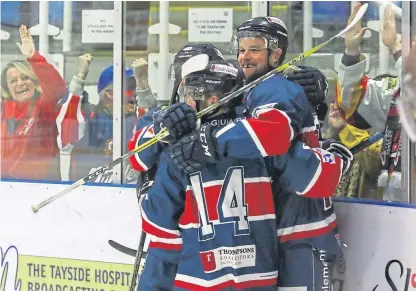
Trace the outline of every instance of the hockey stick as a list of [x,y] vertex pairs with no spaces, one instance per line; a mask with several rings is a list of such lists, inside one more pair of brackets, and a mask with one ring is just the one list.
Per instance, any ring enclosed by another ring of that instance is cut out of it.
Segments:
[[361,151],[370,146],[376,142],[380,140],[384,137],[384,133],[377,132],[367,139],[363,141],[357,145],[351,148],[350,150],[352,154],[356,154],[356,153]]
[[108,242],[110,246],[117,250],[118,251],[125,254],[130,256],[135,257],[137,253],[137,250],[127,247],[112,240],[109,240]]
[[140,262],[141,262],[144,251],[144,247],[146,238],[146,233],[142,229],[140,237],[140,241],[137,252],[135,257],[133,274],[131,283],[129,291],[134,291],[139,282],[140,278],[139,270],[140,268]]
[[[363,16],[367,9],[368,5],[367,3],[362,5],[352,22],[343,30],[323,43],[311,49],[304,53],[299,54],[297,57],[262,76],[221,99],[219,102],[202,110],[197,113],[197,117],[200,118],[204,115],[212,112],[219,107],[226,104],[243,93],[251,89],[267,79],[278,73],[283,71],[293,64],[297,63],[316,52],[334,40],[338,38],[353,27]],[[106,165],[85,177],[84,177],[77,181],[69,187],[49,198],[39,204],[32,207],[32,212],[37,213],[42,208],[68,193],[80,186],[90,181],[106,171],[112,168],[131,156],[139,152],[156,143],[169,135],[168,130],[162,130],[154,137],[133,150],[123,155],[112,162]]]

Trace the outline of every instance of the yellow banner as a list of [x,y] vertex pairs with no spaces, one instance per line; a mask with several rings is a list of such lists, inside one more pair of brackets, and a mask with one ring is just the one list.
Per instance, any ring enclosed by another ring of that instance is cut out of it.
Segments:
[[131,281],[133,265],[80,260],[57,258],[41,257],[22,255],[18,255],[16,250],[13,247],[8,249],[5,253],[1,254],[3,259],[0,266],[0,291],[119,291],[128,290]]

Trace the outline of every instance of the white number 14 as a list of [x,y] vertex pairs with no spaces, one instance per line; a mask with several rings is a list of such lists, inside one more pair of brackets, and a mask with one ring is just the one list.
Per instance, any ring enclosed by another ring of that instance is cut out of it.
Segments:
[[[244,171],[243,167],[230,167],[227,171],[219,197],[217,208],[220,225],[222,223],[234,222],[234,235],[248,235],[250,232],[250,226],[247,218],[248,214],[247,206],[245,202],[244,175]],[[191,185],[197,204],[199,214],[200,222],[199,237],[201,241],[212,239],[215,235],[214,223],[209,220],[207,208],[207,204],[203,186],[201,174],[199,173],[195,173],[190,176]]]

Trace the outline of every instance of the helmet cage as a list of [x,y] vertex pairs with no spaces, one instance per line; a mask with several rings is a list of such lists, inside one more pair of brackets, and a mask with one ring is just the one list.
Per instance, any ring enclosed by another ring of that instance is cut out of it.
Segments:
[[263,32],[255,31],[239,31],[234,35],[233,48],[233,53],[237,53],[239,52],[240,40],[243,39],[251,38],[252,39],[261,38],[265,40],[265,48],[269,49],[273,51],[277,50],[278,48],[279,41],[277,37],[274,37],[267,34]]

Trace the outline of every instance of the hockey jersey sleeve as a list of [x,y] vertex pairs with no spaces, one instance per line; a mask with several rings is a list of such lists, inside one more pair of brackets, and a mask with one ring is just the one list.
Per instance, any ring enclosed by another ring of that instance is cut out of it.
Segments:
[[285,154],[289,148],[293,139],[304,131],[304,121],[309,115],[311,128],[314,128],[314,122],[310,106],[304,92],[301,87],[285,79],[281,76],[276,75],[266,80],[253,88],[246,100],[246,113],[249,117],[240,121],[229,124],[216,133],[219,151],[223,156],[227,156],[239,158],[255,158]]
[[324,198],[332,196],[342,175],[343,162],[339,157],[331,153],[320,148],[310,148],[301,142],[297,142],[291,147],[286,155],[272,157],[273,165],[273,175],[279,175],[273,179],[279,179],[279,181],[284,188],[299,195],[310,198]]
[[155,182],[142,203],[142,228],[150,237],[150,241],[148,251],[148,257],[153,259],[147,261],[140,281],[139,290],[172,290],[178,264],[182,247],[182,240],[179,228],[179,218],[184,211],[185,203],[185,187],[173,169],[167,162],[168,155],[162,155],[156,175]]
[[[136,127],[139,130],[136,130],[127,145],[129,151],[133,150],[137,147],[150,140],[155,136],[153,128],[153,114],[157,111],[162,109],[162,107],[158,107],[149,111],[140,118]],[[130,157],[130,163],[133,169],[140,172],[144,172],[149,170],[153,166],[156,164],[159,158],[160,154],[165,146],[162,142],[158,142],[151,146],[146,149],[135,154]]]
[[[348,118],[357,111],[367,122],[367,128],[371,128],[375,131],[383,131],[391,101],[393,94],[397,89],[399,85],[398,79],[392,78],[383,78],[380,80],[374,80],[370,79],[365,75],[367,60],[364,55],[356,56],[356,60],[353,60],[354,56],[345,55],[340,63],[338,75],[339,83],[337,90],[337,101],[341,109],[346,113],[346,117]],[[400,55],[396,61],[395,68],[400,71],[402,66],[402,58]]]

